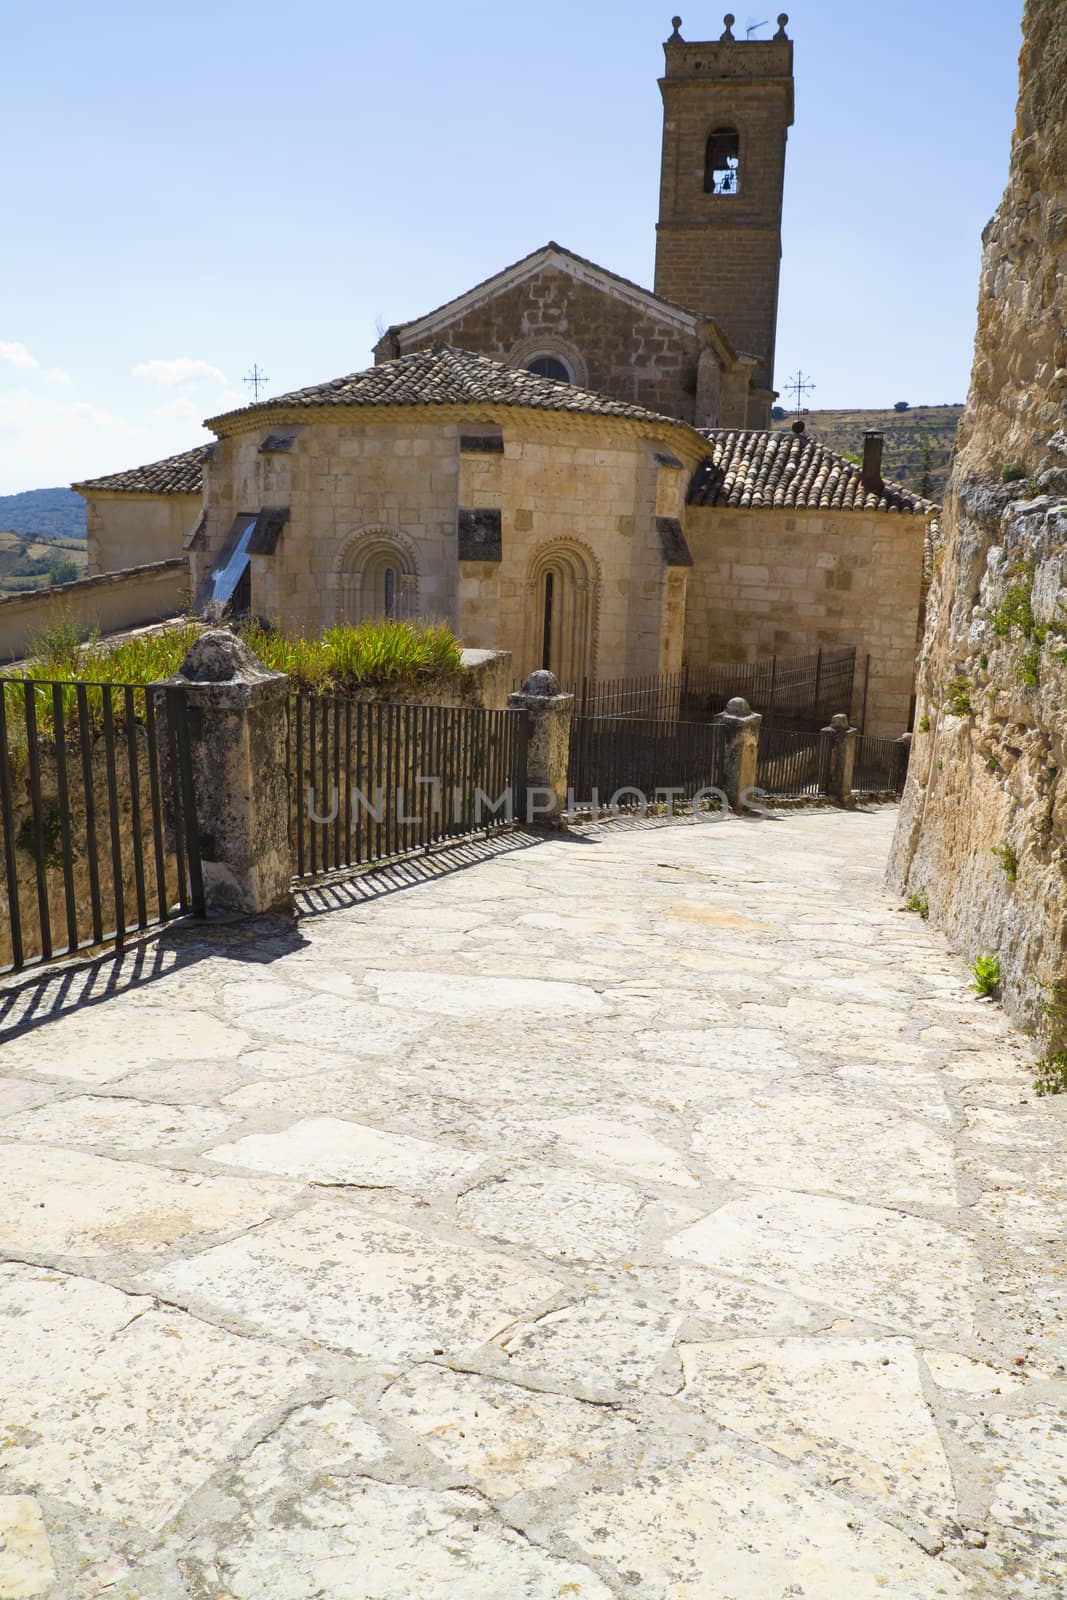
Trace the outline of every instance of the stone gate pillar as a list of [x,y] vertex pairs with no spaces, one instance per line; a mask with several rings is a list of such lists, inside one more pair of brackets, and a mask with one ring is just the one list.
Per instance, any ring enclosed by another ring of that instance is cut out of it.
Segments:
[[290,902],[289,796],[287,762],[287,675],[267,670],[245,643],[226,629],[212,629],[195,641],[174,677],[153,686],[154,703],[162,724],[165,719],[167,691],[178,691],[185,701],[207,915],[254,914],[287,907]]
[[743,697],[735,697],[729,701],[725,709],[717,719],[724,730],[725,740],[724,763],[724,787],[730,810],[738,814],[745,809],[745,796],[757,786],[759,743],[762,715],[752,712],[748,702]]
[[842,804],[851,802],[854,766],[857,742],[857,730],[850,726],[848,716],[842,713],[834,715],[829,726],[821,730],[820,751],[820,792]]
[[527,725],[527,795],[524,821],[542,822],[559,829],[564,828],[567,802],[571,723],[575,696],[560,692],[559,681],[552,672],[541,670],[530,674],[521,690],[509,696],[508,707],[525,713]]

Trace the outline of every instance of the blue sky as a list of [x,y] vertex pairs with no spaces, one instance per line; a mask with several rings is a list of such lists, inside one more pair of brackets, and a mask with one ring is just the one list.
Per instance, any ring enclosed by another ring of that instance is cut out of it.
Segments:
[[[200,418],[244,401],[243,375],[258,361],[276,393],[369,365],[377,325],[418,315],[552,238],[640,282],[652,283],[661,124],[657,79],[673,7],[634,0],[540,0],[536,6],[409,0],[392,6],[355,0],[185,0],[177,7],[113,0],[14,6],[3,13],[4,250],[0,254],[0,494],[70,481],[154,459],[201,441]],[[778,385],[799,365],[816,380],[815,407],[954,402],[966,394],[974,327],[981,231],[1004,189],[1017,83],[1020,0],[807,0],[791,9],[797,76],[797,120],[788,147]],[[680,0],[687,38],[718,37],[721,8]],[[738,10],[738,33],[765,15]]]

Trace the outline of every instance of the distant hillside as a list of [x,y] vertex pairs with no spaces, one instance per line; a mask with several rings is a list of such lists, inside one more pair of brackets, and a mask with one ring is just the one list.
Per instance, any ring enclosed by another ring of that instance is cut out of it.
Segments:
[[[950,456],[963,405],[917,406],[900,413],[893,410],[812,410],[803,417],[809,432],[838,452],[862,456],[864,431],[882,431],[885,435],[882,475],[916,492],[923,492],[923,448],[928,439],[931,446],[931,498],[939,503],[943,500]],[[790,428],[793,418],[789,417],[784,421],[774,422],[776,428]]]
[[7,531],[36,536],[63,537],[84,539],[86,535],[86,504],[80,497],[65,486],[27,491],[9,496],[0,496],[0,532]]
[[55,584],[70,582],[86,575],[87,547],[85,538],[37,538],[8,531],[0,531],[0,595],[43,589]]

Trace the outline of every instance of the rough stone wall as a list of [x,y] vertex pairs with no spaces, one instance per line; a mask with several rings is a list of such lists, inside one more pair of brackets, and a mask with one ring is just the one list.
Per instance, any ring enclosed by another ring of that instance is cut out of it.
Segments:
[[86,493],[88,576],[117,571],[139,565],[183,556],[185,543],[201,515],[202,499],[201,494],[133,495],[103,495]]
[[985,233],[972,387],[953,467],[919,673],[918,732],[890,868],[891,886],[926,899],[932,916],[969,956],[999,952],[1005,1004],[1015,1016],[1051,1035],[1043,1004],[1063,999],[1067,946],[1067,586],[1067,332],[1067,13],[1061,0],[1030,0],[1025,9],[1020,98],[1008,189]]
[[764,659],[773,654],[789,655],[842,645],[856,645],[860,658],[853,706],[839,709],[859,715],[863,689],[862,660],[869,651],[872,659],[865,731],[877,737],[897,738],[908,729],[921,601],[924,518],[885,513],[752,511],[689,507],[686,513],[686,533],[694,559],[687,595],[685,655],[693,668],[713,661]]
[[[402,353],[443,343],[523,366],[534,352],[558,353],[577,367],[576,381],[597,392],[692,422],[701,346],[696,333],[650,313],[640,313],[632,304],[549,266],[526,280],[502,290],[443,328],[409,343],[401,333]],[[719,425],[744,426],[744,415]]]
[[190,578],[187,560],[183,557],[118,572],[108,573],[43,590],[0,597],[0,663],[24,658],[35,637],[58,621],[72,616],[87,628],[97,628],[101,635],[170,618],[187,610],[190,599]]

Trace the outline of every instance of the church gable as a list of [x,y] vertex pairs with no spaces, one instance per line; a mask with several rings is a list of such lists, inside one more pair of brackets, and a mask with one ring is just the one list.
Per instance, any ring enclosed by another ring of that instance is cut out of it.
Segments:
[[426,316],[388,331],[376,350],[376,359],[442,344],[463,348],[689,422],[709,420],[699,401],[701,386],[718,397],[723,386],[707,382],[709,364],[717,378],[735,357],[723,335],[693,313],[552,244]]

